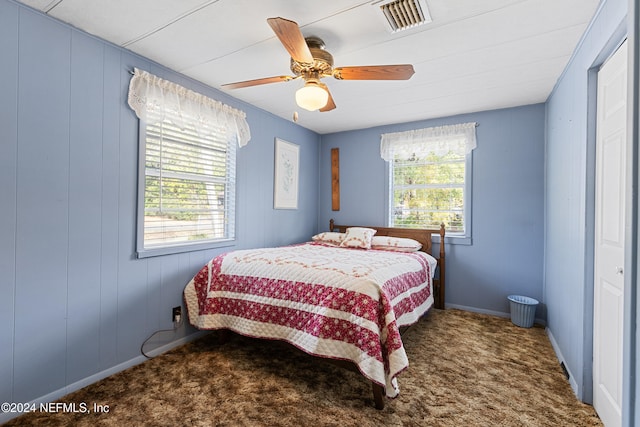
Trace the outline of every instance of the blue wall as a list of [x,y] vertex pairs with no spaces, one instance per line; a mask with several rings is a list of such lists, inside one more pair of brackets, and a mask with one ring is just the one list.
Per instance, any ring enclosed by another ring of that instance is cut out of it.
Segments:
[[601,6],[583,40],[547,102],[547,112],[545,210],[545,278],[544,299],[547,305],[548,332],[559,356],[571,374],[571,383],[578,397],[588,402],[592,400],[592,384],[591,371],[593,320],[593,233],[595,138],[595,70],[614,50],[625,36],[627,0],[606,0]]
[[[0,402],[19,402],[56,398],[105,374],[143,360],[139,346],[153,331],[171,327],[171,308],[182,303],[182,290],[190,278],[208,259],[223,249],[135,260],[135,238],[138,119],[125,103],[131,71],[135,66],[246,111],[252,134],[250,144],[238,151],[237,178],[237,248],[285,244],[307,240],[317,229],[319,135],[240,102],[151,62],[10,1],[0,0],[0,271]],[[300,145],[301,165],[299,210],[273,210],[273,164],[275,136]],[[195,331],[186,327],[155,340],[146,351],[169,342],[175,343]]]
[[[545,110],[543,103],[529,106],[469,114],[443,119],[414,122],[339,133],[323,136],[320,157],[319,229],[326,230],[331,217],[341,224],[385,225],[385,185],[386,165],[380,156],[380,134],[464,122],[477,122],[477,147],[473,152],[472,225],[472,245],[447,244],[446,305],[503,315],[509,312],[507,297],[511,293],[527,295],[542,301],[543,241],[544,136]],[[330,150],[335,147],[339,148],[340,170],[341,210],[333,212],[331,208]],[[544,306],[538,308],[537,318],[544,318]]]

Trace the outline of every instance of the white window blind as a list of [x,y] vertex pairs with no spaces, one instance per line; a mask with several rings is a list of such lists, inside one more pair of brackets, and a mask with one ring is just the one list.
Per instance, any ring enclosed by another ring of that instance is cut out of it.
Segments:
[[155,248],[200,242],[235,239],[234,209],[235,205],[235,165],[236,155],[235,144],[227,140],[225,128],[209,129],[200,135],[195,128],[180,129],[172,122],[170,117],[155,120],[152,115],[145,127],[144,246],[145,250]]
[[475,146],[475,122],[461,125],[446,126],[382,135],[381,144],[381,155],[389,164],[388,222],[390,226],[414,228],[437,228],[444,222],[448,234],[469,237],[470,187],[471,151]]

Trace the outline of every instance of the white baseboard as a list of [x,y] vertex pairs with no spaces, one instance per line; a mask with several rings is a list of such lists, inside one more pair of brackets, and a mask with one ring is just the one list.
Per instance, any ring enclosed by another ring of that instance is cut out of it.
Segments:
[[510,318],[510,314],[502,312],[496,311],[477,308],[468,306],[453,304],[445,304],[445,308],[449,308],[472,312],[491,315],[499,317]]
[[[445,304],[445,308],[449,308],[472,312],[506,318],[511,318],[511,314],[507,312],[502,312],[490,310],[482,309],[474,307],[467,306],[454,304]],[[543,326],[546,326],[546,322],[542,319],[536,318],[534,322]]]
[[[28,403],[28,407],[34,405],[38,407],[42,404],[52,402],[60,399],[69,394],[89,385],[134,366],[142,363],[148,360],[145,356],[141,355],[112,367],[63,387],[55,391],[35,399]],[[192,334],[147,352],[147,355],[154,357],[170,350],[174,348],[200,338],[210,332],[208,331],[199,331]],[[0,413],[0,425],[21,415],[21,413]]]
[[553,349],[560,364],[564,364],[565,368],[569,375],[569,383],[574,393],[578,399],[580,399],[577,382],[575,381],[575,377],[571,371],[569,366],[565,363],[565,359],[554,337],[549,328],[545,328],[548,337],[551,343]]

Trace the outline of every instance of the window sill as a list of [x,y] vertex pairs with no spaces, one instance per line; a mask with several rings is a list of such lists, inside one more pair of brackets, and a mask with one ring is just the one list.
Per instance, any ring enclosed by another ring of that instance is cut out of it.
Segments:
[[[445,244],[461,245],[472,246],[472,238],[470,237],[459,235],[461,236],[451,235],[445,235]],[[432,239],[433,243],[440,243],[440,236],[433,234]]]
[[223,240],[225,241],[206,242],[180,245],[139,250],[135,253],[138,259],[167,255],[189,252],[235,246],[237,241],[233,240]]

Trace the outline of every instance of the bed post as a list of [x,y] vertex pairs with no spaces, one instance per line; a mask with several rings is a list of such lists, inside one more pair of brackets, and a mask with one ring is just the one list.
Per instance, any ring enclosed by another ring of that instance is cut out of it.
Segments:
[[445,227],[444,223],[441,223],[440,230],[440,236],[439,259],[438,262],[440,267],[438,303],[438,308],[445,309]]

